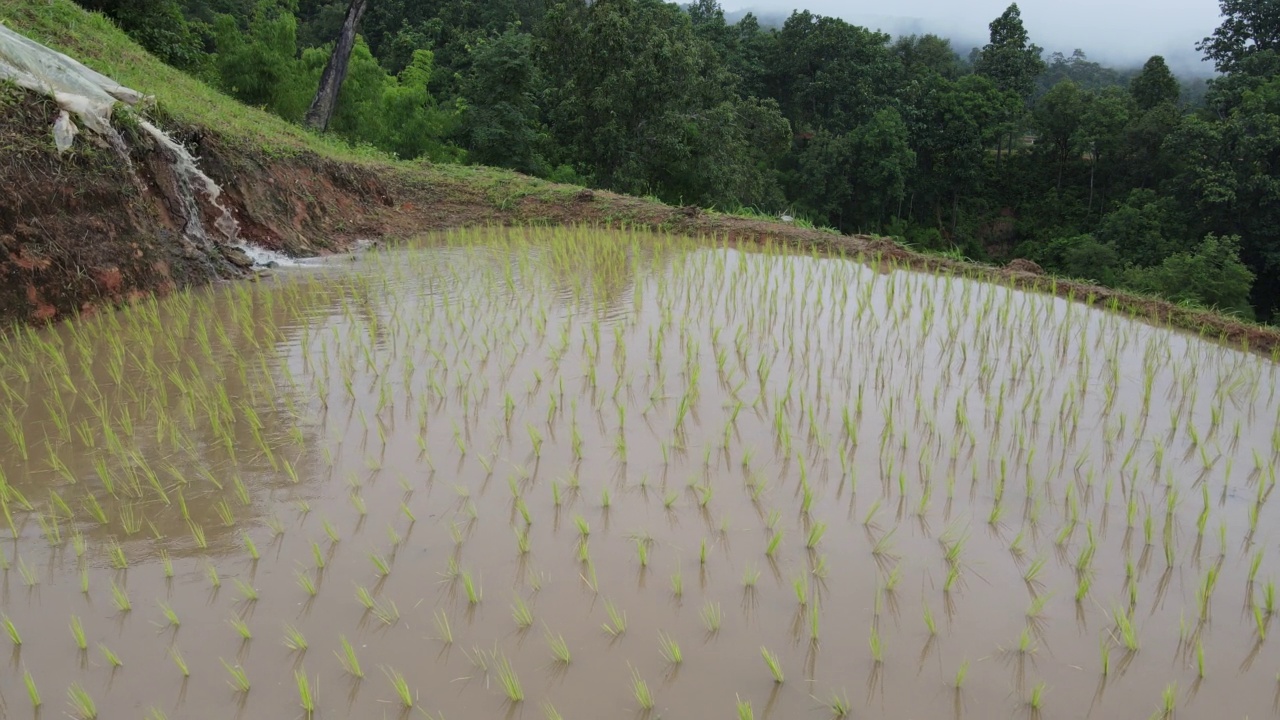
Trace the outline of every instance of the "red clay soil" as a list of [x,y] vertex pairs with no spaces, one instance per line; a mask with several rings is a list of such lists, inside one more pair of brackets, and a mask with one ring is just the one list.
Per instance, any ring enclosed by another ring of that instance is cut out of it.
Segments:
[[[417,235],[427,231],[481,224],[587,224],[636,227],[714,237],[733,243],[776,243],[828,254],[855,257],[893,267],[951,274],[1067,297],[1120,311],[1165,326],[1183,328],[1260,352],[1280,351],[1280,331],[1103,287],[1083,285],[1046,276],[1034,263],[1014,262],[1004,269],[914,253],[887,239],[867,236],[841,236],[788,224],[704,212],[606,192],[556,185],[508,172],[406,163],[349,163],[307,154],[277,157],[223,143],[217,136],[194,128],[170,130],[200,159],[201,167],[223,187],[222,200],[239,222],[241,235],[256,244],[292,255],[319,255],[348,250],[356,240]],[[7,189],[0,201],[0,325],[7,321],[46,322],[178,288],[250,275],[243,256],[216,242],[200,248],[183,237],[174,181],[167,162],[147,138],[125,132],[132,151],[127,161],[104,144],[82,134],[72,152],[58,156],[48,129],[58,113],[50,100],[0,85],[0,187]],[[205,203],[204,225],[212,230],[215,212]]]

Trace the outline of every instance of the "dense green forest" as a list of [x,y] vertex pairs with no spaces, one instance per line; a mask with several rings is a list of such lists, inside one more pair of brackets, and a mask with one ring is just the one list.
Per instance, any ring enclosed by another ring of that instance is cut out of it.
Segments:
[[[784,213],[844,231],[889,234],[919,249],[958,253],[980,260],[1028,257],[1052,271],[1271,321],[1280,307],[1280,5],[1270,0],[1220,0],[1224,22],[1197,46],[1220,75],[1189,93],[1157,55],[1139,69],[1105,68],[1082,54],[1047,54],[1028,37],[1015,4],[990,23],[990,43],[969,52],[933,35],[895,38],[832,18],[796,11],[779,28],[764,27],[751,15],[729,24],[716,0],[683,6],[650,0],[369,0],[329,132],[411,159],[490,164],[552,179],[727,210]],[[153,53],[245,101],[299,122],[306,113],[350,3],[346,0],[79,0],[107,14]]]

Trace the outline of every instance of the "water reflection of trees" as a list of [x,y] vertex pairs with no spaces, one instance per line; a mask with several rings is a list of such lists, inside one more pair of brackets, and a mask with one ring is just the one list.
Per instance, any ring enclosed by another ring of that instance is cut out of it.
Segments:
[[[639,276],[665,272],[678,250],[643,234],[545,230],[538,232],[513,231],[509,241],[462,247],[451,253],[391,251],[326,269],[300,269],[274,281],[195,291],[144,308],[84,320],[46,330],[41,339],[64,349],[66,372],[30,367],[2,374],[10,388],[26,400],[18,414],[29,444],[26,461],[7,438],[0,436],[0,469],[7,483],[34,506],[31,513],[10,502],[23,537],[50,535],[49,524],[56,515],[60,524],[52,533],[67,541],[73,523],[94,548],[120,542],[135,562],[165,551],[173,555],[242,553],[241,530],[267,522],[273,501],[314,497],[320,492],[314,480],[330,477],[335,448],[327,453],[320,426],[306,422],[324,407],[316,389],[341,384],[339,368],[305,368],[303,344],[338,353],[326,344],[357,337],[372,347],[384,347],[397,312],[415,312],[399,294],[406,283],[420,285],[416,297],[438,303],[440,293],[494,293],[482,284],[510,275],[515,295],[541,296],[567,313],[590,312],[604,319],[626,314]],[[97,523],[88,507],[99,503],[108,521]],[[71,523],[59,512],[53,493],[72,511]],[[202,529],[206,547],[200,548],[191,525]],[[105,471],[116,492],[112,494],[100,476]]]
[[[280,364],[314,318],[335,313],[343,297],[360,292],[359,284],[328,276],[282,283],[198,291],[151,307],[164,336],[130,320],[128,311],[51,328],[41,339],[59,345],[66,354],[66,375],[26,367],[27,382],[13,385],[27,401],[19,416],[28,441],[28,458],[24,461],[9,438],[0,441],[0,472],[35,511],[25,512],[21,503],[10,504],[22,535],[61,535],[66,542],[74,525],[93,546],[113,540],[126,546],[131,559],[146,559],[163,549],[170,553],[224,553],[241,547],[239,531],[264,519],[270,494],[292,484],[282,466],[268,462],[243,408],[252,409],[268,445],[293,462],[300,479],[319,475],[310,454],[288,448],[315,447],[314,431],[298,424],[286,405],[306,402],[305,391],[281,380]],[[199,548],[188,520],[203,530],[207,548]],[[90,507],[98,503],[109,521],[100,524]],[[69,525],[54,492],[75,515]],[[229,442],[216,430],[219,423],[229,427]],[[231,512],[233,523],[224,523],[219,506]],[[110,492],[100,474],[105,472],[116,493]],[[223,398],[236,418],[228,418]],[[41,399],[60,397],[54,404]]]

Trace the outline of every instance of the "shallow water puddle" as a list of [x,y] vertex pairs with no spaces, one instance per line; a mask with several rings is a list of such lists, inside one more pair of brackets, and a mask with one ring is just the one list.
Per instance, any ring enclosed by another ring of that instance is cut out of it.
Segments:
[[1267,360],[1046,295],[767,249],[751,251],[659,235],[550,230],[467,230],[386,251],[285,271],[271,281],[191,293],[44,331],[22,331],[0,343],[0,469],[7,529],[1,603],[13,650],[0,675],[7,717],[29,717],[33,687],[48,713],[126,717],[265,718],[314,717],[832,717],[1142,717],[1177,712],[1258,718],[1275,713],[1280,695],[1274,642],[1277,515],[1270,498],[1280,454],[1275,366]]

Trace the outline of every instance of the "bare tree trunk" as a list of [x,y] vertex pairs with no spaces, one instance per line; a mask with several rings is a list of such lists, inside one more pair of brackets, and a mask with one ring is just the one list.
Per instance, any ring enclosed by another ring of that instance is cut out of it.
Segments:
[[322,131],[326,130],[333,116],[341,87],[348,72],[349,59],[355,44],[357,27],[368,5],[368,0],[351,0],[345,19],[333,50],[322,74],[316,94],[305,116],[305,126]]
[[1098,161],[1098,156],[1095,144],[1091,150],[1090,176],[1089,185],[1089,196],[1087,213],[1087,217],[1092,215],[1092,207],[1094,192],[1094,181],[1096,168]]

